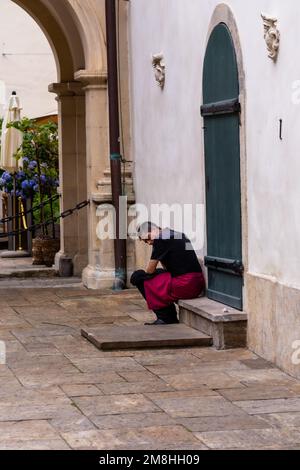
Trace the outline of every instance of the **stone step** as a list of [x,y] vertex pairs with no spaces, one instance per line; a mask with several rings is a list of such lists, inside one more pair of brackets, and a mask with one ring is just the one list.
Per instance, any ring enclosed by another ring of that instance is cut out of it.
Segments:
[[0,273],[0,279],[12,278],[17,279],[40,278],[51,278],[58,277],[58,272],[54,268],[40,267],[23,269],[22,268],[18,268],[2,269]]
[[74,288],[74,290],[83,289],[82,281],[81,278],[66,278],[54,277],[46,278],[48,277],[30,278],[18,278],[14,277],[10,278],[0,278],[0,297],[2,292],[16,289],[20,290],[24,289],[28,289],[32,290],[37,289],[69,289],[71,293]]
[[[102,178],[104,179],[98,180],[97,185],[98,188],[105,187],[111,187],[111,179],[107,178]],[[128,177],[126,177],[125,182],[125,184],[129,186],[132,185],[132,179]]]
[[[132,164],[128,163],[126,163],[126,168],[124,172],[124,168],[122,168],[122,172],[123,176],[125,174],[126,177],[132,178],[133,168]],[[106,169],[103,173],[106,178],[111,178],[111,171],[110,169]]]
[[183,300],[179,301],[179,317],[181,323],[198,330],[212,337],[214,347],[219,350],[245,347],[247,344],[247,313],[239,311],[204,297],[193,300]]
[[143,325],[125,326],[109,326],[94,328],[86,328],[82,329],[81,334],[99,349],[104,350],[139,349],[144,348],[181,347],[191,346],[204,347],[208,347],[212,345],[212,338],[194,329],[182,324],[177,325],[147,326]]

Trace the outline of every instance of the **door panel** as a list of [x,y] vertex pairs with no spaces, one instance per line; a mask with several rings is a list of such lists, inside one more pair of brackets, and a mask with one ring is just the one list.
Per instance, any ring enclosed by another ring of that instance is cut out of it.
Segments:
[[212,103],[235,98],[239,96],[239,83],[236,56],[233,43],[230,32],[225,24],[220,23],[213,31],[210,37],[207,48],[204,65],[204,74],[203,78],[204,84],[203,94],[204,98],[204,103]]
[[204,64],[204,104],[202,108],[202,114],[204,118],[205,161],[206,183],[207,251],[206,263],[208,267],[208,297],[238,309],[243,309],[242,296],[243,279],[242,258],[241,193],[240,172],[240,126],[239,83],[235,52],[229,30],[224,24],[220,24],[214,30],[209,41]]

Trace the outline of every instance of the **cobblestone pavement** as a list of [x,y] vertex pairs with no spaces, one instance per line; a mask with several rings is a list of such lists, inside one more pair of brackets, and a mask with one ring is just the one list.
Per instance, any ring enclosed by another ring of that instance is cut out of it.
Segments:
[[0,449],[156,449],[162,450],[253,449],[300,449],[300,383],[245,349],[218,352],[211,348],[192,348],[113,352],[101,352],[80,336],[80,327],[111,324],[132,325],[150,318],[144,303],[133,290],[116,295],[108,291],[87,291],[82,286],[48,288],[46,283],[43,288],[1,287],[0,339],[7,344],[7,365],[0,365]]

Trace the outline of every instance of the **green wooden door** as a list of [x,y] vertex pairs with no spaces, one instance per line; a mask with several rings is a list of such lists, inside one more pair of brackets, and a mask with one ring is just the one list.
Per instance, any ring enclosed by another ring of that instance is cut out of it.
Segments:
[[204,121],[205,151],[207,239],[207,256],[204,261],[208,269],[208,297],[232,307],[242,310],[243,306],[242,296],[243,280],[241,208],[240,153],[240,121],[239,80],[236,56],[234,46],[230,32],[225,24],[220,23],[212,32],[207,48],[204,65],[203,86],[203,93],[204,101],[201,111]]

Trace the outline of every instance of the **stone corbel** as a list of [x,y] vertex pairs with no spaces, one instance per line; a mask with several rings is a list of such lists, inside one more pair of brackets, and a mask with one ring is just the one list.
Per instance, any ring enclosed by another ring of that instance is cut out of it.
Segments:
[[100,71],[80,70],[79,71],[75,73],[75,80],[78,80],[82,85],[85,89],[88,88],[106,89],[107,87],[108,81],[108,77],[107,72]]
[[156,54],[152,56],[152,65],[154,69],[156,82],[157,82],[159,87],[163,89],[165,85],[166,71],[166,66],[164,60],[164,56],[161,52],[160,54]]
[[73,82],[72,82],[53,83],[49,85],[48,89],[50,93],[55,93],[58,97],[58,98],[62,97],[83,96],[84,92],[82,83],[75,81]]
[[273,17],[268,16],[264,14],[260,14],[263,20],[264,30],[264,37],[267,47],[268,53],[268,57],[272,59],[275,62],[278,56],[280,43],[280,33],[277,27],[277,19]]

